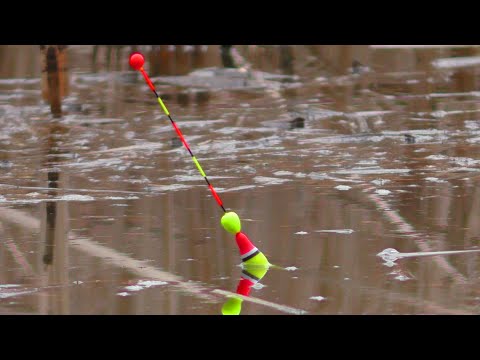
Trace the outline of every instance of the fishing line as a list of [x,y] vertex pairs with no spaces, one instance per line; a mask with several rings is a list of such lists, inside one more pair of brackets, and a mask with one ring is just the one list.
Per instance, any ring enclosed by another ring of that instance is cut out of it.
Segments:
[[205,180],[213,196],[222,210],[226,213],[223,203],[219,196],[211,184],[197,159],[191,150],[187,142],[182,133],[175,122],[172,118],[169,111],[165,105],[161,98],[156,91],[155,87],[143,67],[145,59],[143,55],[139,53],[133,53],[130,57],[130,66],[136,70],[140,71],[149,87],[155,95],[160,106],[170,121],[178,136],[189,153],[198,170]]

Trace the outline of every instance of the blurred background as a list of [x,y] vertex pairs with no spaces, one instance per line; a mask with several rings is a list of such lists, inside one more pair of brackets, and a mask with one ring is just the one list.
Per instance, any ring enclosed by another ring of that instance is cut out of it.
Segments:
[[[222,213],[140,73],[133,71],[128,64],[130,52],[141,51],[146,57],[145,69],[224,204],[242,218],[242,230],[275,266],[260,277],[234,306],[238,314],[477,314],[480,309],[479,267],[480,203],[480,116],[479,95],[480,45],[1,45],[0,58],[0,314],[221,314],[222,307],[236,292],[243,275],[236,240],[220,226]],[[390,262],[377,255],[389,247],[412,255]],[[457,254],[421,256],[429,251],[469,251]]]

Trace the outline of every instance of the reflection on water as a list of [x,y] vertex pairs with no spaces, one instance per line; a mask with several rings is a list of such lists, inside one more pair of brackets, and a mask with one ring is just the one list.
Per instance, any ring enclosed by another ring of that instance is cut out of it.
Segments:
[[[303,46],[218,45],[86,46],[3,46],[0,51],[0,313],[46,314],[296,314],[478,314],[480,307],[478,246],[480,237],[479,150],[480,139],[479,70],[480,46],[307,45]],[[129,69],[128,56],[135,49],[147,55],[147,71],[228,211],[236,211],[242,220],[242,229],[271,262],[290,271],[272,271],[262,274],[239,272],[241,261],[235,241],[220,225],[221,212],[141,77]],[[405,256],[386,267],[377,254],[390,248]]]
[[40,205],[40,241],[45,244],[42,259],[44,265],[43,269],[39,268],[38,272],[40,287],[60,286],[59,295],[54,298],[46,294],[40,295],[39,309],[42,314],[69,314],[69,293],[68,289],[69,281],[69,249],[68,245],[69,219],[68,204],[64,201],[58,201],[59,193],[58,188],[68,188],[68,177],[60,172],[59,167],[62,161],[61,155],[67,155],[61,150],[62,146],[57,140],[67,133],[66,129],[52,121],[48,129],[46,136],[47,151],[46,160],[42,165],[47,172],[47,200]]
[[[261,279],[265,276],[269,269],[268,267],[251,266],[245,265],[242,271],[241,278],[236,289],[236,293],[245,296],[249,296],[251,289],[257,285]],[[240,297],[232,296],[224,303],[221,310],[223,315],[239,315],[241,312],[243,299]]]

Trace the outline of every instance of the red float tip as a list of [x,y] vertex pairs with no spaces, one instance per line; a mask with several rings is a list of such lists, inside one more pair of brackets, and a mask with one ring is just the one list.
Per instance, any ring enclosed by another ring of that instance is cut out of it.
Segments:
[[136,70],[140,70],[143,66],[145,62],[145,58],[144,57],[141,53],[137,52],[135,52],[130,55],[129,63],[132,68]]

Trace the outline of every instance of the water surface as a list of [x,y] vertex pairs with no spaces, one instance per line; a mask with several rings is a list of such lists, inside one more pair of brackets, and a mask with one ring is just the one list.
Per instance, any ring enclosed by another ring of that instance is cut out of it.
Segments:
[[[270,268],[242,299],[241,315],[336,314],[478,314],[480,309],[479,256],[478,252],[453,252],[478,249],[480,236],[480,117],[479,92],[480,47],[470,46],[235,46],[229,55],[236,67],[230,69],[218,46],[138,46],[147,56],[146,69],[226,208],[240,214],[242,230],[276,267]],[[127,67],[131,47],[70,46],[62,52],[57,104],[52,98],[44,56],[38,46],[4,46],[0,46],[0,314],[221,314],[222,305],[235,294],[242,275],[241,259],[233,236],[219,225],[223,214],[143,79]],[[391,247],[402,254],[441,253],[428,256],[404,256],[389,264],[376,255]]]

